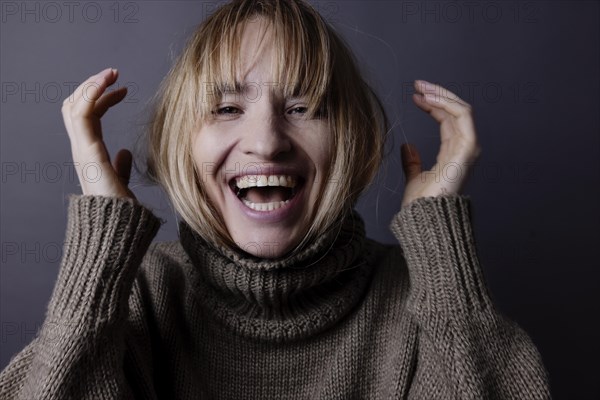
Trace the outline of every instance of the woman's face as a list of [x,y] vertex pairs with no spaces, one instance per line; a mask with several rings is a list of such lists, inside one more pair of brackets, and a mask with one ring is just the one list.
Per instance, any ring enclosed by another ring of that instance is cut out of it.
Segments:
[[242,35],[241,52],[243,67],[238,77],[245,91],[238,93],[226,93],[213,111],[212,119],[206,122],[193,137],[193,158],[201,176],[200,180],[212,203],[221,215],[232,238],[241,249],[258,257],[271,258],[283,256],[302,240],[313,218],[318,199],[325,186],[325,175],[330,158],[330,133],[326,119],[310,119],[306,116],[307,104],[303,98],[281,98],[274,89],[279,85],[271,68],[271,58],[274,54],[270,30],[259,47],[262,20],[259,18],[247,23]]

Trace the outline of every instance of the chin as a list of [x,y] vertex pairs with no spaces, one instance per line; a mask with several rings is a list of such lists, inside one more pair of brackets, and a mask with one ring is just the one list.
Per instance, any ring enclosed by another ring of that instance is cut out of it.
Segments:
[[238,247],[243,251],[256,257],[270,259],[283,257],[293,249],[302,239],[298,232],[293,232],[288,229],[278,229],[274,227],[265,227],[253,229],[249,227],[245,232],[252,232],[251,234],[235,235],[232,238]]

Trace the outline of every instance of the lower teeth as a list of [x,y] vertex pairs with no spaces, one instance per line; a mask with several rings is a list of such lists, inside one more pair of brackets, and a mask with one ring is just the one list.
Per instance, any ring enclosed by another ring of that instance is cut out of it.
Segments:
[[276,202],[264,203],[254,203],[249,201],[245,199],[243,199],[244,204],[250,208],[254,210],[261,211],[269,211],[281,208],[282,207],[289,202],[289,200]]

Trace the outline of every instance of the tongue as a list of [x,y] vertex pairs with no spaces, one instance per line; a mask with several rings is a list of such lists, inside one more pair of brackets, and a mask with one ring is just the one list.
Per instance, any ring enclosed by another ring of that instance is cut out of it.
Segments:
[[247,192],[245,198],[249,201],[253,203],[266,203],[284,201],[289,198],[289,190],[281,187],[267,187],[256,187],[247,189]]

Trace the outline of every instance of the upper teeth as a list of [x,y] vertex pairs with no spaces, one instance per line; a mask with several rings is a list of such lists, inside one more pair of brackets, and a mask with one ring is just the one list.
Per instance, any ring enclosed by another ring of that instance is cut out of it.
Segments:
[[277,175],[244,175],[246,176],[236,177],[236,186],[241,189],[253,187],[280,186],[291,188],[295,187],[297,183],[295,178],[291,176]]

